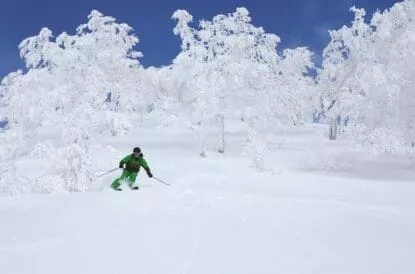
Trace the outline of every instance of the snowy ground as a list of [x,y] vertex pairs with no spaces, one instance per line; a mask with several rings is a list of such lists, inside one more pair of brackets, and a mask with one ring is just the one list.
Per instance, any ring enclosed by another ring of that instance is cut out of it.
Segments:
[[[115,173],[105,177],[96,184],[105,190],[82,193],[67,193],[0,198],[0,273],[79,274],[83,273],[206,274],[220,273],[227,274],[292,273],[315,274],[408,274],[415,273],[415,172],[396,159],[382,158],[375,162],[369,157],[334,156],[340,164],[329,167],[338,171],[317,170],[331,165],[326,152],[318,150],[327,148],[313,128],[297,132],[285,131],[287,138],[277,138],[268,157],[268,171],[261,174],[250,168],[247,159],[240,156],[244,137],[237,127],[229,128],[228,151],[225,155],[210,153],[207,158],[199,158],[197,141],[190,131],[167,128],[145,127],[134,132],[132,136],[105,140],[106,144],[114,146],[114,151],[104,151],[103,170],[116,166],[120,158],[129,152],[134,145],[140,145],[155,175],[171,183],[169,187],[146,178],[143,172],[139,177],[140,191],[113,192],[105,188],[120,173]],[[339,142],[331,151],[343,151],[348,148]],[[342,170],[347,161],[351,168]]]

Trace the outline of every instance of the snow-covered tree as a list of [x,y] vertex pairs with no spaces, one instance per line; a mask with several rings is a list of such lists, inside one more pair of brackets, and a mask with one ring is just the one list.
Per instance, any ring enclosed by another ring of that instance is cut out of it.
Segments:
[[369,145],[376,151],[385,151],[394,152],[412,150],[413,144],[413,127],[415,111],[415,103],[413,97],[415,71],[411,65],[414,61],[415,1],[408,0],[396,4],[390,9],[383,12],[376,12],[370,23],[365,23],[365,11],[360,9],[352,8],[355,13],[355,18],[350,27],[344,27],[339,30],[330,32],[332,40],[325,51],[323,69],[319,74],[320,85],[328,114],[332,121],[338,115],[350,118],[350,123],[355,138],[361,144]]
[[[241,113],[249,119],[248,124],[258,132],[260,123],[265,127],[277,123],[298,121],[304,109],[304,99],[307,95],[303,93],[308,87],[312,87],[311,79],[305,76],[307,67],[312,67],[310,52],[303,48],[285,51],[282,55],[278,54],[276,48],[280,40],[276,35],[266,33],[262,28],[253,26],[247,8],[237,8],[235,12],[227,15],[217,15],[210,21],[201,21],[198,30],[189,26],[194,18],[184,10],[177,10],[172,17],[178,21],[174,31],[182,40],[182,51],[174,60],[173,69],[181,80],[177,87],[179,101],[183,102],[193,119],[193,127],[197,127],[199,132],[211,121],[215,121],[219,129],[219,152],[225,152],[225,125],[226,117],[230,118],[237,113]],[[205,152],[203,133],[200,133],[202,146],[202,156]]]
[[344,26],[340,29],[330,31],[331,41],[328,46],[324,49],[323,56],[323,68],[319,72],[319,86],[321,93],[321,113],[328,119],[329,125],[329,137],[333,140],[337,138],[337,121],[338,117],[353,117],[356,110],[356,101],[361,94],[359,89],[360,75],[365,69],[367,63],[371,63],[374,58],[370,49],[370,44],[366,43],[370,40],[372,29],[364,22],[365,11],[362,9],[356,9],[354,6],[351,10],[355,13],[355,18],[351,27]]
[[[5,134],[21,132],[26,139],[22,146],[35,148],[37,139],[46,131],[51,131],[56,135],[60,135],[65,145],[56,147],[57,154],[69,161],[60,168],[67,189],[83,190],[86,182],[93,181],[91,148],[94,144],[92,136],[96,133],[108,132],[114,135],[123,133],[131,127],[129,116],[150,104],[144,97],[144,89],[140,75],[143,69],[137,59],[142,53],[133,50],[139,40],[132,32],[132,28],[125,24],[117,23],[113,17],[105,16],[94,10],[88,17],[88,22],[78,27],[75,35],[62,33],[55,39],[49,29],[43,28],[38,35],[23,40],[19,46],[21,56],[26,64],[27,72],[18,71],[7,76],[2,83],[0,102],[1,106],[1,119],[7,119],[10,128]],[[128,117],[125,113],[131,113]]]

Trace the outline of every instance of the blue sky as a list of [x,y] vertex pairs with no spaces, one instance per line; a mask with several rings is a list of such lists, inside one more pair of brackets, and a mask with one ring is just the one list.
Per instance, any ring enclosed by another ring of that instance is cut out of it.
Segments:
[[20,41],[27,37],[36,35],[42,27],[49,27],[56,36],[62,32],[74,33],[77,26],[87,21],[87,16],[93,8],[105,14],[117,18],[118,22],[126,23],[133,27],[141,40],[137,48],[145,54],[141,61],[144,66],[153,66],[168,65],[177,54],[180,49],[180,40],[171,33],[175,23],[170,19],[173,12],[177,9],[186,9],[197,19],[210,19],[216,14],[233,12],[236,7],[245,6],[251,13],[254,25],[263,27],[267,32],[274,33],[280,36],[282,40],[280,48],[302,46],[307,46],[319,55],[328,41],[328,29],[338,28],[345,24],[349,24],[352,18],[349,8],[354,5],[365,8],[371,14],[377,9],[383,10],[390,7],[397,1],[389,0],[245,0],[163,0],[142,1],[138,0],[118,0],[114,1],[98,0],[15,0],[3,2],[0,8],[0,79],[9,73],[23,67],[17,48]]

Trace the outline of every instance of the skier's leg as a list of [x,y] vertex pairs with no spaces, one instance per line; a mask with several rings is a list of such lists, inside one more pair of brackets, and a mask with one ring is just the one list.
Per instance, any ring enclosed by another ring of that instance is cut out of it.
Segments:
[[132,172],[129,174],[128,181],[129,187],[132,188],[136,180],[136,179],[138,172]]
[[114,181],[111,185],[112,188],[114,189],[118,189],[120,187],[121,183],[121,181],[126,179],[128,177],[129,173],[127,170],[123,170],[122,175]]

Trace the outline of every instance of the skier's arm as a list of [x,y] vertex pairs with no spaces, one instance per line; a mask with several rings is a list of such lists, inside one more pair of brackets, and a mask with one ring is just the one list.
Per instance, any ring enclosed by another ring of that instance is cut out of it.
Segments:
[[148,176],[148,177],[152,178],[150,177],[153,177],[152,173],[148,165],[148,164],[144,158],[142,157],[140,161],[141,166],[145,169]]
[[120,161],[119,166],[120,168],[124,168],[124,164],[127,164],[130,160],[131,155],[129,155],[125,157]]

